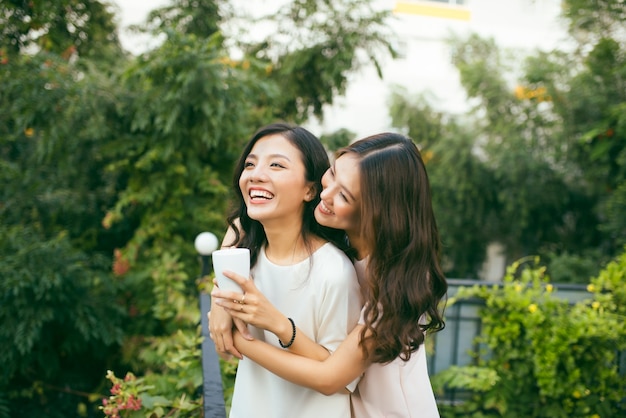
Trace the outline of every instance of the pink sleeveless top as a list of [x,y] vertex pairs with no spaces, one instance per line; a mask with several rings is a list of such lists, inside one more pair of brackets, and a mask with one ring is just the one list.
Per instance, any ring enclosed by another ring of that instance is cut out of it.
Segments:
[[[374,363],[368,367],[351,397],[352,413],[352,418],[439,418],[439,413],[429,377],[425,348],[423,344],[417,351],[412,354],[409,361],[405,362],[398,358],[387,364]],[[367,259],[356,261],[355,267],[361,286],[364,282]],[[363,318],[358,322],[363,323]]]

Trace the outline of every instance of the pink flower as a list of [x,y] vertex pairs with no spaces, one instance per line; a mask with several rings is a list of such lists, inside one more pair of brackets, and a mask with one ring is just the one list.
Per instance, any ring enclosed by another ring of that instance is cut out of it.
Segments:
[[113,395],[117,395],[120,394],[121,390],[121,385],[118,383],[116,383],[110,390]]
[[141,405],[142,403],[140,398],[136,398],[134,395],[130,395],[130,396],[125,405],[125,409],[133,410],[137,410],[141,409]]

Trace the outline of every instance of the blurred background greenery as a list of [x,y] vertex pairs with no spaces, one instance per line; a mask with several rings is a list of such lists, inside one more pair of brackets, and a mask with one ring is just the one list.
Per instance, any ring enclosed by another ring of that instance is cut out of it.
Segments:
[[[100,416],[101,399],[109,395],[108,368],[122,377],[129,370],[142,377],[142,389],[153,394],[153,416],[198,416],[201,379],[197,298],[199,265],[192,241],[201,230],[223,234],[229,201],[232,167],[243,143],[259,126],[279,119],[302,124],[344,93],[351,72],[396,56],[386,11],[375,11],[368,0],[294,1],[269,18],[295,28],[287,40],[278,31],[259,42],[225,37],[219,28],[237,22],[237,12],[225,1],[174,1],[152,12],[141,29],[165,41],[138,57],[122,50],[113,9],[104,1],[36,0],[0,2],[0,343],[0,417],[47,417]],[[508,262],[527,255],[540,255],[554,282],[586,283],[623,251],[626,240],[626,42],[623,29],[626,12],[622,1],[564,0],[563,13],[577,47],[572,51],[539,52],[524,59],[514,92],[505,81],[511,74],[508,58],[493,40],[474,36],[450,39],[461,80],[475,108],[461,119],[434,110],[425,98],[394,93],[389,108],[394,128],[413,137],[428,161],[448,277],[477,278],[490,242],[502,242]],[[322,137],[330,151],[356,138],[347,130]],[[234,365],[223,364],[228,389]],[[230,53],[234,46],[243,53],[235,60]]]

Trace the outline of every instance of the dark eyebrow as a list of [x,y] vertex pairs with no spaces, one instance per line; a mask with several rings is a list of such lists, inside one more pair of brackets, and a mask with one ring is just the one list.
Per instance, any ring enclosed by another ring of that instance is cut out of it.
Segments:
[[[291,162],[290,158],[283,154],[272,154],[268,156],[270,157],[268,158],[281,158]],[[258,159],[258,157],[256,155],[251,153],[252,154],[247,154],[249,155],[245,158],[251,158]]]
[[286,155],[280,154],[272,154],[268,157],[273,158],[279,158],[286,159],[286,160],[291,162],[291,161]]

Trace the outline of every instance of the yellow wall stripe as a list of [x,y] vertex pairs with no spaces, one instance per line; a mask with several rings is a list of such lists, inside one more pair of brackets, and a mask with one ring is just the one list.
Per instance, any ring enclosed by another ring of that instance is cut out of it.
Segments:
[[470,10],[460,7],[429,4],[411,2],[401,1],[397,1],[394,9],[394,13],[420,15],[468,21],[470,20]]

